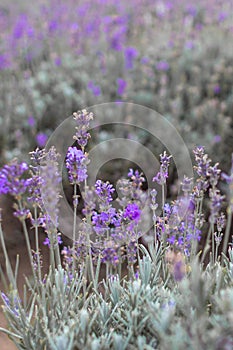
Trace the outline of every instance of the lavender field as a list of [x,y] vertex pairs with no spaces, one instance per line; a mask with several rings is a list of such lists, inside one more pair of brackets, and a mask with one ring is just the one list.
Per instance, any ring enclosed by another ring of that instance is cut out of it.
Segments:
[[233,234],[232,230],[233,188],[233,2],[229,0],[198,0],[192,3],[185,0],[164,1],[154,0],[40,0],[36,2],[0,0],[0,272],[1,280],[0,349],[71,350],[139,349],[146,350],[194,349],[229,350],[233,348]]

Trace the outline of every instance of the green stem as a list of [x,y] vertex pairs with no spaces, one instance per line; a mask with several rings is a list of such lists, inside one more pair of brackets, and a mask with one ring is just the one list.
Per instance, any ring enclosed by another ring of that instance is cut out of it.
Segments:
[[36,223],[35,226],[35,232],[36,248],[36,252],[37,260],[38,270],[39,282],[42,283],[41,269],[40,258],[39,241],[38,229],[37,220],[38,217],[37,212],[37,207],[35,204],[34,211],[34,218]]
[[215,246],[214,231],[214,225],[215,224],[211,223],[211,230],[212,244],[212,253],[213,265],[215,261],[214,257],[215,251],[215,247],[213,246]]
[[165,187],[163,183],[162,186],[162,205],[163,219],[165,215],[164,216],[164,212],[165,198]]
[[13,285],[14,289],[17,289],[16,283],[10,262],[8,254],[6,249],[4,237],[2,229],[1,221],[0,223],[0,238],[3,251],[6,263],[7,277],[8,275],[9,282]]
[[227,221],[226,228],[224,236],[224,240],[222,253],[225,255],[226,255],[228,242],[229,241],[230,233],[232,218],[232,209],[230,204],[227,209]]
[[[25,220],[20,221],[22,222],[23,230],[26,242],[27,249],[30,263],[34,279],[35,283],[37,279],[36,277],[36,274],[34,268],[32,256],[30,240],[29,241],[29,236]],[[21,200],[18,200],[18,203],[20,210],[23,210],[23,208]]]
[[74,210],[73,225],[73,260],[72,271],[73,277],[75,272],[76,266],[75,247],[76,236],[76,232],[77,216],[77,199],[76,201],[77,193],[77,185],[75,182],[74,186],[74,190],[73,201]]

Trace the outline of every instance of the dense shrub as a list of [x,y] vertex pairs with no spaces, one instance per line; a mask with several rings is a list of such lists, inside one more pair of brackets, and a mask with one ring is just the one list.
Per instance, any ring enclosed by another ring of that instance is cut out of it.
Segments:
[[[233,204],[233,164],[229,175],[222,173],[217,164],[213,164],[201,145],[194,149],[196,179],[183,178],[182,193],[174,202],[166,203],[162,189],[162,215],[158,214],[157,192],[154,188],[147,193],[141,189],[145,180],[142,173],[129,169],[128,178],[119,180],[117,206],[112,205],[115,189],[111,183],[97,180],[93,188],[87,186],[89,156],[85,151],[90,135],[88,129],[93,116],[85,110],[74,114],[76,125],[74,136],[77,145],[68,148],[65,161],[69,180],[73,190],[73,246],[63,246],[60,254],[59,247],[62,243],[59,225],[63,212],[59,213],[59,185],[62,179],[59,170],[59,158],[55,148],[51,147],[48,151],[37,149],[31,153],[32,163],[30,170],[27,163],[14,160],[0,170],[0,193],[12,195],[15,201],[14,214],[22,223],[33,276],[27,277],[22,301],[17,286],[17,268],[13,271],[8,257],[0,221],[0,238],[5,259],[10,291],[1,294],[9,329],[2,329],[15,343],[19,349],[151,349],[227,349],[232,347],[233,277],[233,261],[231,227]],[[160,157],[160,168],[152,180],[164,189],[167,182],[171,157],[164,152]],[[43,275],[38,231],[41,226],[48,235],[44,242],[50,252],[50,267],[47,275]],[[208,197],[210,214],[207,218],[208,234],[203,252],[198,246],[201,237],[205,235],[203,200]],[[226,214],[222,210],[224,198],[218,188],[220,175],[229,187],[229,195]],[[151,220],[151,227],[147,234],[151,238],[147,248],[138,242],[143,233],[143,222]],[[32,252],[25,219],[29,218],[35,232],[36,250]],[[77,209],[81,199],[76,190],[83,185],[82,221],[78,225]],[[203,261],[208,254],[210,262],[204,265]],[[71,235],[68,231],[63,234]]]

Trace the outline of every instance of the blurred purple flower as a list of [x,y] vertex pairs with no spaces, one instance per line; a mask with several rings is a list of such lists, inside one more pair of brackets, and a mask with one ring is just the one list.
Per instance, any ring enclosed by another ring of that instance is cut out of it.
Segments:
[[133,67],[135,58],[138,56],[138,50],[133,47],[127,47],[125,50],[124,54],[125,56],[125,65],[126,69],[132,69]]
[[189,50],[193,49],[195,45],[194,45],[193,41],[190,40],[185,43],[185,48]]
[[96,97],[101,95],[101,89],[99,85],[96,85],[92,82],[94,81],[90,81],[87,86],[88,86],[88,89],[92,92],[95,97],[96,95]]
[[150,62],[150,59],[147,57],[142,57],[141,62],[142,64],[146,64]]
[[218,20],[219,22],[223,22],[228,16],[229,15],[225,12],[220,12],[218,16]]
[[181,260],[174,262],[173,271],[173,275],[175,280],[179,282],[180,281],[184,278],[185,274],[185,265],[183,261]]
[[28,18],[26,14],[22,14],[17,18],[15,26],[13,30],[13,34],[12,35],[14,39],[18,40],[22,38],[25,34],[29,37],[33,37],[34,35],[34,30],[32,26],[30,24]]
[[197,7],[194,5],[190,5],[192,4],[188,5],[187,4],[186,11],[190,16],[195,17],[197,14]]
[[60,57],[56,57],[58,58],[55,58],[54,62],[56,66],[61,66],[62,61]]
[[170,67],[167,61],[162,60],[160,61],[156,64],[156,69],[159,71],[165,71],[169,70]]
[[41,132],[39,132],[36,136],[36,141],[38,146],[40,147],[44,147],[48,139],[48,137],[45,133]]
[[28,124],[32,129],[35,125],[35,118],[33,116],[29,116],[28,119]]
[[221,88],[219,84],[218,84],[214,86],[213,91],[215,94],[219,94],[221,92]]
[[123,95],[125,90],[127,86],[127,82],[123,79],[122,78],[118,78],[117,81],[118,88],[117,90],[117,94],[119,95]]
[[49,33],[54,33],[59,27],[59,22],[55,19],[51,20],[48,24],[48,27]]
[[215,143],[217,143],[221,142],[222,139],[220,135],[215,135],[213,139],[214,144]]
[[5,54],[0,54],[0,70],[3,70],[10,67],[10,61],[9,57]]

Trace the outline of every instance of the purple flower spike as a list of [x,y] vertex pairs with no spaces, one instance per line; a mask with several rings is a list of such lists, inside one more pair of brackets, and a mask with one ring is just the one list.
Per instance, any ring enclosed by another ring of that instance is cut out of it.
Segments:
[[13,196],[19,196],[23,195],[26,191],[28,186],[29,186],[29,180],[24,178],[23,178],[25,174],[28,169],[28,165],[24,162],[20,163],[19,164],[17,160],[13,160],[9,165],[5,165],[0,171],[0,194],[6,194],[8,193]]
[[36,141],[39,147],[44,147],[48,139],[48,136],[45,134],[41,132],[39,133],[38,133],[36,137]]
[[106,182],[102,182],[101,180],[97,180],[95,186],[95,191],[98,196],[100,199],[102,201],[107,204],[108,204],[113,200],[112,195],[115,191],[112,184],[111,185],[108,181]]
[[66,165],[68,172],[69,176],[69,180],[71,184],[79,184],[85,180],[86,180],[88,176],[87,171],[87,165],[89,161],[87,157],[83,152],[83,151],[79,150],[75,147],[69,147],[68,150],[66,160]]
[[167,61],[159,61],[156,65],[156,69],[159,71],[168,71],[168,70],[170,67]]
[[168,168],[170,163],[171,155],[169,157],[166,153],[166,151],[164,151],[164,153],[160,155],[160,164],[161,162],[160,170],[157,174],[153,179],[153,181],[157,182],[158,184],[163,185],[166,183],[166,179],[168,178]]
[[129,47],[125,49],[125,65],[126,69],[133,69],[133,66],[135,58],[138,56],[138,52],[135,48],[131,47]]
[[90,139],[90,134],[88,131],[90,127],[90,122],[93,118],[93,114],[92,113],[88,113],[87,110],[84,110],[80,111],[76,112],[78,113],[73,113],[74,118],[77,123],[76,130],[76,132],[73,138],[78,141],[77,142],[83,149],[87,144],[89,137]]
[[117,81],[118,88],[117,90],[117,94],[121,96],[122,95],[123,95],[127,86],[127,82],[123,79],[122,78],[118,78]]
[[134,203],[130,203],[132,204],[128,204],[124,212],[123,217],[128,219],[133,220],[136,222],[138,222],[140,219],[141,211],[138,205]]

